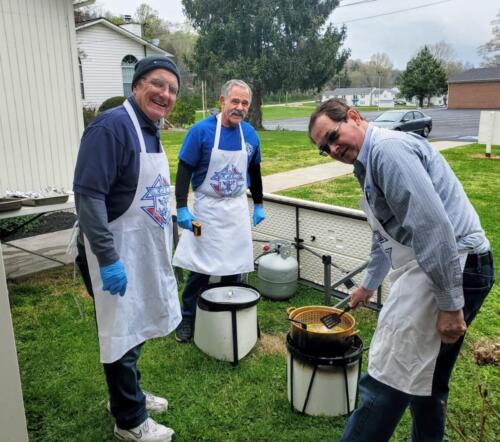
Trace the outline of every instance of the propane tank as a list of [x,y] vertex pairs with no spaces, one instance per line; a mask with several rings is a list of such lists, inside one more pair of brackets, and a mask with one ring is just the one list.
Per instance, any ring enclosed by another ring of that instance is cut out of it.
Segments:
[[262,295],[268,298],[278,300],[284,300],[288,299],[294,295],[297,289],[298,273],[298,263],[295,257],[291,256],[291,242],[282,240],[276,240],[270,242],[264,249],[266,253],[257,259],[258,268],[257,277],[257,288]]

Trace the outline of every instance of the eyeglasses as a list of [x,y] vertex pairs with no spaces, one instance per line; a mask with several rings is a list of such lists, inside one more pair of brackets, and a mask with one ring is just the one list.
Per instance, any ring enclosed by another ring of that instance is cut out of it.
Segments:
[[176,96],[178,93],[178,87],[175,86],[171,84],[160,79],[156,78],[147,79],[143,78],[144,83],[149,83],[153,88],[159,91],[164,92],[168,90],[169,94]]
[[340,127],[343,122],[344,121],[340,121],[336,128],[333,131],[329,132],[326,138],[326,142],[318,147],[319,151],[319,155],[324,156],[329,156],[331,152],[330,149],[330,145],[335,144],[337,141],[339,137],[339,131]]

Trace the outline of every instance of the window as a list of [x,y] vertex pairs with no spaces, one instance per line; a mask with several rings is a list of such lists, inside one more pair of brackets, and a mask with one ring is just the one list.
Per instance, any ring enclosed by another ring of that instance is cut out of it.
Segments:
[[134,69],[135,65],[138,61],[135,56],[131,55],[126,55],[122,60],[122,68],[123,86],[124,96],[129,97],[132,92],[132,82],[134,73]]
[[81,59],[82,58],[78,57],[79,68],[80,86],[81,95],[81,99],[85,99],[85,94],[83,78],[83,73]]

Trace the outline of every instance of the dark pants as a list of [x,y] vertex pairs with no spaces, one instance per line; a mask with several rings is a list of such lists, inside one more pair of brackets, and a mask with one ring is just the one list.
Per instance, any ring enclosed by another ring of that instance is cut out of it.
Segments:
[[145,402],[145,396],[139,385],[141,376],[137,364],[143,343],[130,350],[119,360],[109,364],[103,364],[104,371],[108,387],[110,402],[111,412],[115,418],[117,426],[123,429],[130,429],[138,426],[148,418]]
[[[183,305],[182,310],[182,314],[183,318],[190,318],[194,319],[196,312],[196,305],[199,294],[203,292],[208,285],[210,276],[203,274],[190,271],[188,277],[182,296],[182,301]],[[238,275],[230,275],[221,277],[221,283],[228,284],[237,283],[241,281],[241,275],[237,274]]]
[[[412,433],[412,442],[443,442],[446,419],[446,407],[449,389],[449,380],[463,342],[464,336],[453,344],[442,344],[435,367],[431,396],[415,396],[407,394],[381,383],[365,373],[360,380],[359,391],[362,403],[350,417],[341,441],[346,442],[371,442],[375,440],[379,442],[388,441],[393,433],[408,405],[413,418]],[[481,255],[469,255],[463,273],[463,287],[465,304],[463,308],[465,322],[469,325],[477,314],[485,298],[491,289],[494,282],[493,256],[489,253]]]
[[94,296],[93,292],[92,285],[85,248],[84,244],[77,240],[77,246],[78,254],[75,260],[81,274],[84,283],[88,293],[92,297]]
[[[135,428],[148,418],[145,403],[145,397],[139,385],[141,375],[137,365],[141,350],[142,343],[127,352],[122,358],[110,364],[103,364],[104,371],[109,393],[111,412],[115,418],[117,426],[123,429],[128,429]],[[94,297],[89,269],[84,246],[81,242],[77,242],[78,254],[76,261],[80,271],[87,290],[90,296]]]

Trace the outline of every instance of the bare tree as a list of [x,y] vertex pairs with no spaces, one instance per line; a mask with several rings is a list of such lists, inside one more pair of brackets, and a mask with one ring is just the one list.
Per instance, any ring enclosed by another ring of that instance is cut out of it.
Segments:
[[158,15],[158,11],[154,9],[146,3],[143,3],[136,9],[134,17],[136,21],[142,25],[142,30],[143,38],[150,40],[154,38],[160,39],[166,34],[168,34],[168,30],[165,24],[162,19]]
[[463,72],[465,68],[464,64],[456,59],[456,54],[455,50],[452,45],[443,40],[439,42],[434,44],[426,45],[430,52],[434,57],[434,58],[440,62],[446,73],[448,79],[459,73]]
[[388,55],[384,53],[377,53],[372,55],[369,62],[368,61],[367,69],[372,79],[370,86],[375,86],[379,88],[392,86],[391,81],[392,77],[391,72],[392,72],[393,64]]
[[483,61],[480,66],[487,67],[495,67],[500,66],[500,9],[497,14],[495,19],[491,21],[493,37],[487,42],[483,45],[478,48],[478,53],[483,57]]

